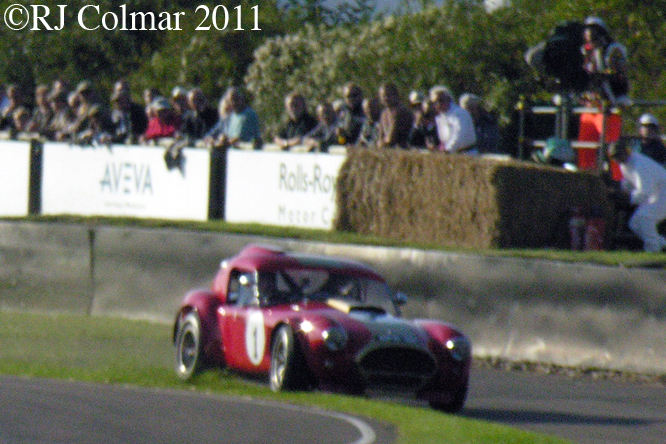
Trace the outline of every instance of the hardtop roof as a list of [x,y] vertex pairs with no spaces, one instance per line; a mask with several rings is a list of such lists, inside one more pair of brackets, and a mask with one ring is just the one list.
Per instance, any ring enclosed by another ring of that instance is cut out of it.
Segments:
[[333,270],[337,273],[350,274],[375,280],[384,281],[384,278],[371,268],[363,263],[343,258],[294,252],[272,246],[251,244],[243,249],[239,254],[229,260],[229,266],[236,268],[244,268],[255,269],[259,271],[276,271],[284,269],[318,269]]

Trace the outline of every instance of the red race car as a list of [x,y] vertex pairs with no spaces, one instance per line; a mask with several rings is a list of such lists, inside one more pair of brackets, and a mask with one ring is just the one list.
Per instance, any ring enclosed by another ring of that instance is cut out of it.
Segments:
[[210,290],[194,290],[186,295],[178,312],[174,328],[175,370],[179,377],[186,380],[208,367],[219,366],[250,374],[267,375],[270,386],[274,391],[318,389],[359,395],[369,389],[411,391],[419,398],[427,400],[432,407],[454,413],[462,408],[467,394],[471,357],[471,345],[467,337],[451,325],[435,320],[406,320],[399,317],[400,306],[406,301],[406,296],[391,291],[383,278],[367,266],[354,261],[289,252],[273,247],[249,245],[233,258],[223,261]]

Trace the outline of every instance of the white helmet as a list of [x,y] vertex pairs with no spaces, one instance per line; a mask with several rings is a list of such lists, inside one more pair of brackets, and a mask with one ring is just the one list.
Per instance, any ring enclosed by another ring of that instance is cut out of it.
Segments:
[[604,21],[600,18],[595,16],[591,16],[585,19],[585,26],[595,26],[601,28],[604,32],[609,33],[608,27],[607,26]]
[[655,116],[649,113],[644,113],[646,114],[641,115],[638,121],[639,125],[649,125],[660,126],[658,121]]

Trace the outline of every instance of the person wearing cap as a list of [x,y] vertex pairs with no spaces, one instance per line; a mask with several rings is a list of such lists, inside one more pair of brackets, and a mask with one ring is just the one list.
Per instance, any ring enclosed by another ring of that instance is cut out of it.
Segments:
[[429,91],[430,99],[434,104],[437,115],[435,118],[440,145],[439,150],[449,153],[456,153],[475,154],[479,152],[476,149],[476,136],[473,119],[469,112],[456,104],[453,95],[448,88],[441,86],[435,86]]
[[629,227],[643,242],[643,250],[650,252],[658,252],[666,249],[666,238],[658,233],[657,227],[660,222],[666,218],[666,169],[649,157],[631,149],[629,138],[622,137],[608,147],[608,157],[619,164],[623,177],[621,188],[624,192],[629,194],[630,201],[636,208],[628,222]]
[[629,89],[629,85],[627,73],[628,69],[628,59],[626,47],[613,39],[606,24],[601,18],[592,16],[585,19],[583,35],[584,43],[582,49],[584,58],[583,67],[590,76],[592,87],[595,93],[600,95],[602,99],[609,100],[612,105],[624,106],[630,102],[627,96]]
[[666,147],[661,138],[661,127],[656,117],[651,114],[647,113],[641,116],[638,121],[638,129],[639,139],[634,149],[651,158],[662,165],[666,165]]

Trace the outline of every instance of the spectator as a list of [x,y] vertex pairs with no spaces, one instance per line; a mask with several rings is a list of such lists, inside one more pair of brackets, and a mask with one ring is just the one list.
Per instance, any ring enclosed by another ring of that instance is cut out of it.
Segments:
[[162,96],[158,89],[154,88],[145,88],[143,92],[143,97],[144,105],[147,117],[147,119],[151,117],[150,113],[152,112],[151,104],[152,104],[154,100]]
[[356,144],[363,147],[372,147],[376,145],[379,133],[379,123],[382,111],[381,103],[378,97],[374,96],[374,97],[364,99],[362,104],[365,117],[364,123],[360,131],[359,137]]
[[309,151],[324,152],[328,152],[328,148],[332,145],[336,144],[338,139],[337,132],[337,116],[331,103],[327,102],[322,102],[317,107],[317,115],[318,125],[304,137],[304,143],[308,148]]
[[422,92],[418,91],[412,91],[409,95],[409,106],[412,111],[415,115],[415,119],[422,110],[422,105],[425,101],[425,96]]
[[185,113],[188,109],[187,98],[188,91],[183,87],[177,86],[173,88],[171,95],[171,102],[173,111],[183,119]]
[[449,153],[457,153],[476,154],[476,148],[475,150],[476,137],[473,120],[469,112],[463,109],[454,102],[453,96],[448,88],[441,86],[436,86],[430,89],[430,98],[434,105],[437,114],[435,118],[437,127],[437,131],[440,144],[439,149]]
[[68,84],[70,83],[65,80],[61,79],[57,79],[53,82],[51,90],[50,94],[51,93],[61,93],[68,94],[69,92],[70,85]]
[[29,132],[34,132],[44,136],[47,134],[49,124],[53,117],[53,112],[48,99],[49,91],[47,85],[38,85],[35,89],[35,106],[33,110],[28,128]]
[[12,113],[12,126],[10,132],[13,139],[19,138],[21,134],[25,134],[29,132],[30,116],[30,112],[24,106],[18,106]]
[[635,151],[631,151],[627,138],[622,137],[617,141],[611,144],[608,151],[609,157],[619,163],[623,178],[621,186],[622,190],[630,195],[630,203],[637,207],[629,220],[629,227],[643,242],[643,250],[650,252],[660,252],[666,247],[666,239],[657,232],[657,225],[666,218],[666,170],[659,164],[645,155]]
[[0,115],[0,131],[12,131],[16,130],[14,125],[13,112],[19,108],[24,106],[24,98],[22,92],[18,86],[14,85],[9,85],[6,89],[6,93],[8,101],[8,105],[3,109]]
[[339,121],[337,133],[338,137],[338,143],[352,145],[356,143],[362,126],[365,120],[365,115],[363,111],[363,91],[359,86],[353,83],[347,83],[343,89],[344,103],[345,105],[339,116]]
[[415,119],[414,126],[410,138],[410,145],[417,148],[433,150],[437,149],[439,145],[439,140],[437,132],[437,127],[435,119],[436,113],[433,103],[429,100],[423,100],[418,108],[414,111]]
[[60,140],[70,139],[71,140],[76,140],[79,134],[86,132],[89,128],[89,124],[90,110],[95,106],[100,106],[99,98],[91,83],[87,81],[82,81],[77,86],[74,92],[70,94],[68,101],[73,112],[73,117],[68,126],[60,136]]
[[203,138],[203,145],[209,148],[219,148],[224,146],[228,134],[229,118],[232,111],[230,98],[226,94],[219,100],[218,113],[219,117],[216,123]]
[[633,147],[635,150],[651,158],[661,165],[666,165],[666,147],[661,138],[661,128],[659,122],[652,114],[646,113],[641,116],[638,121],[639,127],[639,139]]
[[175,136],[181,125],[181,117],[176,113],[171,104],[165,97],[157,97],[149,107],[152,116],[149,120],[145,133],[141,136],[140,141],[145,143],[158,141],[163,138],[170,138]]
[[317,119],[308,112],[307,105],[305,98],[302,94],[295,92],[288,95],[285,99],[285,112],[287,116],[287,122],[278,132],[274,139],[274,143],[284,150],[288,150],[291,147],[302,144],[304,137],[318,125]]
[[94,104],[87,109],[87,113],[86,128],[76,134],[76,143],[87,145],[89,144],[96,145],[113,143],[113,125],[109,116],[100,105]]
[[116,82],[111,98],[112,109],[110,118],[112,126],[111,133],[112,138],[111,143],[123,143],[130,144],[137,143],[141,135],[145,133],[147,126],[148,118],[144,107],[132,100],[129,84],[125,81],[121,81]]
[[499,126],[497,122],[497,118],[485,108],[481,98],[473,94],[463,94],[459,101],[461,108],[468,111],[472,118],[474,126],[476,138],[476,148],[480,154],[498,154],[502,152],[500,148],[500,137]]
[[377,147],[393,147],[408,148],[414,117],[412,113],[402,102],[400,98],[400,94],[396,85],[392,83],[385,83],[379,87],[379,95],[383,110],[380,119]]
[[417,125],[417,121],[420,120],[422,113],[422,105],[425,99],[424,95],[422,92],[414,90],[409,93],[408,100],[408,106],[412,113],[414,118],[412,129],[409,138],[409,145],[416,148],[424,148],[425,144],[423,140],[418,137],[418,134],[415,134],[415,129]]
[[628,69],[627,49],[621,44],[614,41],[604,21],[597,17],[588,17],[585,21],[585,26],[583,34],[584,42],[582,50],[584,57],[584,69],[590,76],[590,81],[592,89],[591,93],[602,99],[608,100],[613,106],[618,105],[623,106],[631,103],[627,96],[629,89],[629,85],[627,73]]
[[181,130],[181,135],[186,139],[189,144],[193,144],[196,141],[204,138],[210,129],[215,125],[218,118],[218,112],[209,106],[207,99],[203,92],[200,88],[194,88],[187,93],[187,105],[188,107],[183,116],[183,122]]
[[227,136],[225,142],[225,146],[233,146],[241,142],[253,143],[255,148],[261,147],[261,135],[259,118],[254,110],[250,106],[246,95],[239,87],[232,87],[227,92],[229,98],[232,111],[229,117],[229,122]]
[[6,85],[2,84],[1,86],[0,84],[0,115],[4,114],[4,110],[9,106],[9,99],[6,93]]
[[53,112],[53,116],[50,121],[46,130],[45,137],[50,140],[63,140],[67,129],[72,119],[72,113],[69,107],[66,92],[57,90],[51,92],[48,98],[49,104]]

